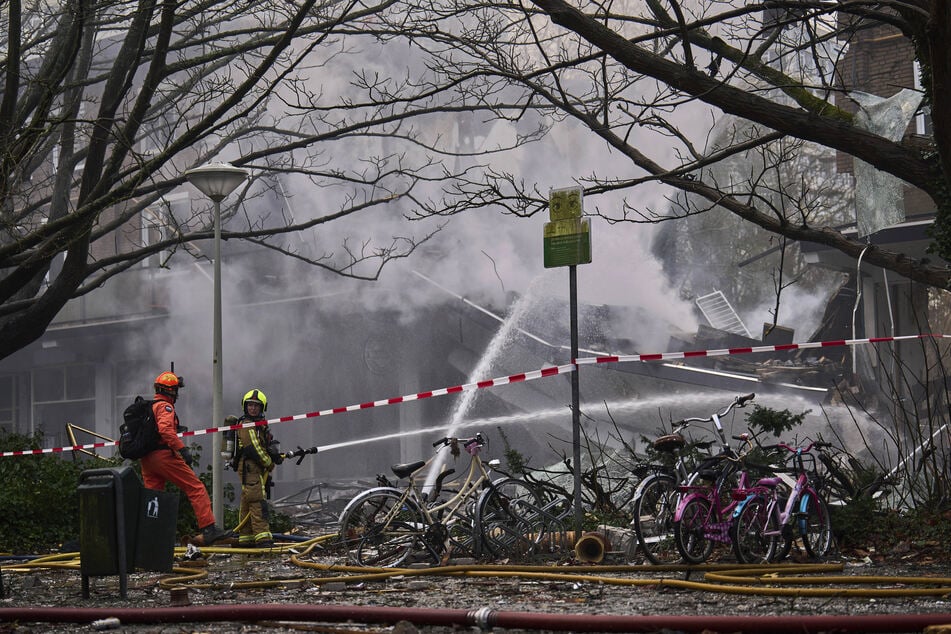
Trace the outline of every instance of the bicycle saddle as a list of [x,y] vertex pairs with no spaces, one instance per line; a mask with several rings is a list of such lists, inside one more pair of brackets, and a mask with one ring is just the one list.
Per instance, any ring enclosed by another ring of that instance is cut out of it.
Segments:
[[674,433],[658,437],[658,438],[653,441],[653,447],[658,451],[667,453],[671,453],[682,448],[686,445],[686,441],[682,435],[678,433]]
[[757,486],[761,486],[769,488],[774,488],[778,486],[782,481],[781,477],[775,476],[774,477],[770,477],[759,479],[756,483]]
[[426,464],[424,460],[419,460],[414,462],[392,465],[391,468],[392,472],[399,478],[405,478]]

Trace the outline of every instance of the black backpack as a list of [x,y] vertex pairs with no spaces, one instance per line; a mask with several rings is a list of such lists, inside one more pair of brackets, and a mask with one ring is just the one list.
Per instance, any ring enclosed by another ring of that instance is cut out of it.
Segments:
[[120,427],[120,436],[118,444],[119,454],[126,459],[139,459],[162,445],[152,407],[154,401],[146,400],[138,395],[132,404],[127,407],[123,414],[123,422]]

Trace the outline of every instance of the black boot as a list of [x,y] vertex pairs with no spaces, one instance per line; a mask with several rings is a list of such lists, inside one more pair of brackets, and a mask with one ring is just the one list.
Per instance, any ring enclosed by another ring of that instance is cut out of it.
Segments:
[[201,529],[201,533],[204,545],[209,546],[220,540],[232,537],[232,532],[227,530],[218,528],[215,524],[212,524]]

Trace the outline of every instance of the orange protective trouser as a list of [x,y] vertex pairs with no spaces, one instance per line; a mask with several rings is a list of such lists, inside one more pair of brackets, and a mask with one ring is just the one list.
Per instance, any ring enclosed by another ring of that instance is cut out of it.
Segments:
[[194,511],[199,529],[215,524],[215,519],[210,498],[206,489],[193,470],[178,454],[165,447],[146,454],[140,461],[144,485],[151,490],[164,490],[167,482],[171,482],[184,492],[188,498]]

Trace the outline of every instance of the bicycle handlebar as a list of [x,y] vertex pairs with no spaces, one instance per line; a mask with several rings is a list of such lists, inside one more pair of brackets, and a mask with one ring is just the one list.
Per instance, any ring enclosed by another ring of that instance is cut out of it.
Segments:
[[681,419],[676,426],[687,426],[691,423],[698,423],[713,422],[715,417],[724,417],[736,407],[744,408],[746,404],[755,398],[755,393],[748,393],[750,394],[736,396],[733,401],[722,411],[710,416],[701,418],[699,417],[693,417]]
[[434,442],[432,446],[436,448],[440,446],[448,446],[454,443],[462,443],[463,447],[468,447],[473,444],[478,444],[481,446],[485,444],[485,440],[480,431],[475,436],[470,438],[448,437],[444,437]]
[[813,441],[804,447],[794,447],[784,443],[777,443],[773,445],[764,445],[763,448],[768,450],[775,449],[784,449],[791,453],[809,453],[814,449],[820,450],[824,448],[832,447],[832,444],[824,441]]

